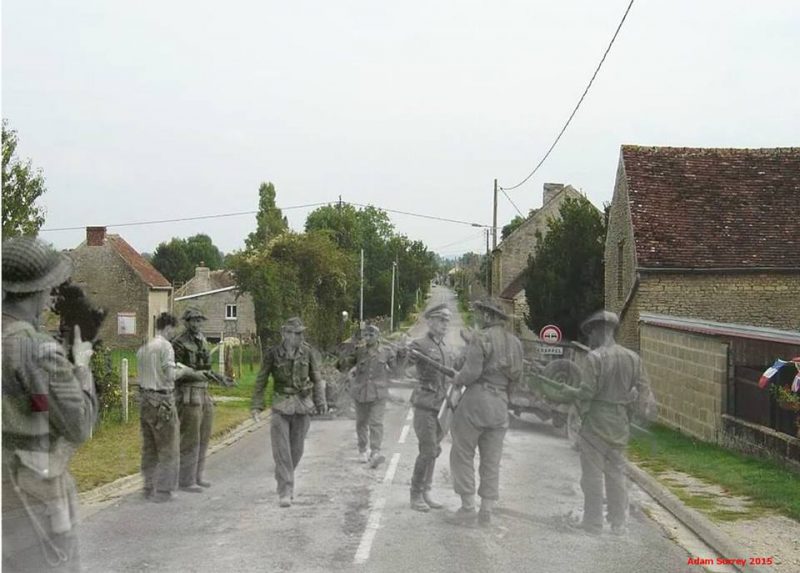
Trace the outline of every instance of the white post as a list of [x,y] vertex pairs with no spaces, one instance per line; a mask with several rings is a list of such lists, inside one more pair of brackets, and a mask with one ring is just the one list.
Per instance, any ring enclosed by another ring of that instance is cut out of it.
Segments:
[[224,337],[224,332],[221,332],[220,335],[218,365],[219,363],[219,372],[224,374],[225,370],[225,360]]
[[359,313],[360,327],[364,328],[363,327],[364,321],[363,309],[364,291],[364,251],[365,250],[361,249],[360,254],[360,315]]
[[390,332],[393,332],[394,328],[394,302],[395,286],[396,262],[393,262],[392,271],[391,301],[390,320]]
[[128,364],[128,359],[124,358],[121,361],[121,395],[123,419],[126,424],[129,418],[128,403],[129,403],[128,396],[129,389],[128,388],[129,377]]

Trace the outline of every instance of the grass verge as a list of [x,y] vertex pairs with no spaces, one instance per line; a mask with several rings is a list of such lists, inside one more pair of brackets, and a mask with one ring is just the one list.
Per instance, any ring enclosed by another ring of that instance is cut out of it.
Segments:
[[800,522],[800,475],[773,462],[733,452],[716,445],[698,441],[662,426],[652,426],[650,434],[634,436],[629,446],[629,457],[647,471],[657,476],[661,472],[671,469],[680,471],[711,483],[716,483],[732,494],[746,496],[752,500],[753,509],[745,514],[718,508],[705,496],[688,493],[667,480],[665,484],[686,503],[706,512],[712,517],[719,520],[730,520],[757,515],[764,510],[774,510]]
[[[85,491],[140,471],[141,443],[138,406],[134,404],[127,424],[111,419],[101,422],[96,429],[92,439],[83,444],[71,461],[70,470],[76,481],[79,491]],[[212,394],[217,397],[224,396],[241,399],[228,401],[218,400],[215,408],[212,435],[212,441],[221,437],[244,421],[249,417],[250,404],[256,373],[247,373],[242,379],[237,387],[231,388],[212,387]],[[266,408],[271,405],[272,386],[271,381],[266,392]]]

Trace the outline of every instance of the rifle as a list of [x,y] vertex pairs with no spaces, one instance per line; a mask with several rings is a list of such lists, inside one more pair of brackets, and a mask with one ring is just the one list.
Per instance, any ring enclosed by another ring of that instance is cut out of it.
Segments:
[[[461,396],[461,388],[449,383],[448,383],[444,399],[437,415],[437,419],[442,431],[446,434],[449,430],[452,419],[453,413]],[[450,378],[454,378],[458,371],[446,366],[413,348],[409,350],[411,354],[416,359],[423,362],[427,365]]]
[[210,382],[219,384],[225,387],[231,387],[236,386],[236,381],[228,376],[215,372],[211,370],[203,370],[202,373]]

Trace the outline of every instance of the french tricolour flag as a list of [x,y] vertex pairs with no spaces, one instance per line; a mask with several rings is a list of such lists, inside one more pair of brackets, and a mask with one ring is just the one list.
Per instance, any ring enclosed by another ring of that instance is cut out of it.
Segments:
[[766,370],[762,375],[759,380],[758,385],[760,389],[764,389],[768,385],[770,381],[781,368],[789,362],[781,359],[776,359],[773,365]]

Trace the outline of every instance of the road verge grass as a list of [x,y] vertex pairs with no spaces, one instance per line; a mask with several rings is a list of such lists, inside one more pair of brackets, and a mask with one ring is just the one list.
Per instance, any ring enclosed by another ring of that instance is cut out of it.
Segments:
[[774,462],[737,453],[716,445],[696,440],[665,427],[656,425],[651,428],[649,433],[636,435],[631,441],[628,452],[631,459],[644,469],[658,478],[659,473],[672,469],[720,486],[731,494],[749,497],[754,507],[744,515],[717,508],[702,495],[689,494],[668,480],[661,481],[689,505],[704,511],[717,520],[729,520],[745,517],[754,517],[768,510],[776,511],[800,522],[800,475]]
[[[74,477],[79,491],[83,492],[135,473],[139,472],[141,457],[141,443],[138,404],[133,403],[128,423],[111,419],[103,421],[96,427],[92,438],[80,447],[71,461],[70,470]],[[248,418],[256,373],[247,373],[242,378],[237,387],[230,388],[212,387],[212,395],[219,398],[216,402],[212,433],[212,443],[221,438]],[[271,381],[266,392],[266,407],[270,407],[272,392]]]

